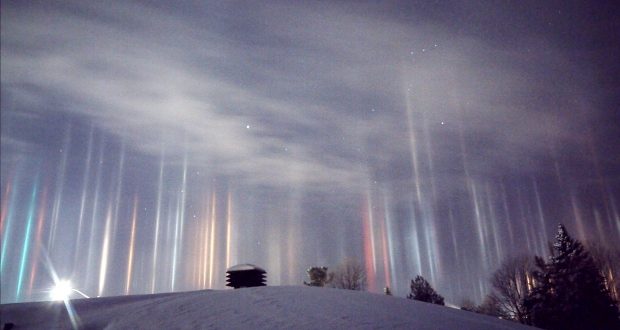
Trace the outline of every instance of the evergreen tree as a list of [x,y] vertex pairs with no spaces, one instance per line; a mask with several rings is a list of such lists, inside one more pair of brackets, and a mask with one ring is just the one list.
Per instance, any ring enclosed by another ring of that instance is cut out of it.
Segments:
[[308,286],[324,287],[327,282],[327,267],[315,267],[308,268],[307,273],[310,280],[310,282],[309,283],[304,281],[304,284]]
[[416,300],[440,305],[444,305],[444,298],[435,291],[431,286],[423,277],[418,275],[415,279],[411,281],[411,293],[406,298]]
[[610,293],[610,295],[617,303],[620,299],[620,246],[611,248],[598,242],[586,242],[584,245],[592,257],[595,263],[601,272],[601,275],[605,278],[606,286]]
[[620,329],[620,322],[615,302],[611,298],[604,284],[604,280],[592,258],[580,242],[570,237],[564,226],[560,224],[551,252],[551,257],[547,263],[541,257],[536,257],[536,265],[538,269],[534,273],[535,287],[525,300],[524,305],[529,323],[547,329]]

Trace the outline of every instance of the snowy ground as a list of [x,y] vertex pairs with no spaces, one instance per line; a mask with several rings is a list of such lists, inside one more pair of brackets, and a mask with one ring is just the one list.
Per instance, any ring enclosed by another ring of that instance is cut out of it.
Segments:
[[[284,287],[263,287],[216,291],[200,291],[147,295],[78,299],[71,301],[80,322],[80,329],[188,329],[192,328],[251,329],[368,329],[373,328],[478,330],[483,329],[529,329],[519,324],[473,313],[401,298],[355,291],[297,286]],[[2,323],[14,323],[14,329],[71,329],[71,324],[63,302],[37,302],[0,305],[0,318]]]

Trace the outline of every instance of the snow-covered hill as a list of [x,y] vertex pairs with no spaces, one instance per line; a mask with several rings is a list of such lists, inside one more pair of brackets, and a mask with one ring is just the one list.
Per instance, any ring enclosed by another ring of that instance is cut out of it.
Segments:
[[[72,300],[72,305],[79,319],[80,328],[93,329],[295,329],[367,329],[371,328],[480,330],[485,329],[529,329],[523,325],[465,311],[394,297],[355,291],[297,286],[284,287],[260,287],[217,291],[213,290],[147,295],[111,297]],[[1,324],[14,323],[14,329],[51,329],[55,328],[70,329],[72,325],[63,302],[36,302],[0,305]]]

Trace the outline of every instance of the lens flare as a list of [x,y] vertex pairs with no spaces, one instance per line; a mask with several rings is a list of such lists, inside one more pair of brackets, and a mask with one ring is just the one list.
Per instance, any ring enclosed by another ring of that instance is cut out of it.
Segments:
[[61,280],[50,290],[49,295],[50,299],[54,301],[63,301],[67,299],[69,299],[73,292],[72,285],[70,281],[68,280]]

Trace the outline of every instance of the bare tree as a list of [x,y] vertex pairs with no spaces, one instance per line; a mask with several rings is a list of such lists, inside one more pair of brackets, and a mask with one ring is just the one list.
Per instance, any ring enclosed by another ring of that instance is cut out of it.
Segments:
[[478,313],[484,314],[505,319],[510,319],[511,317],[507,313],[505,309],[501,305],[499,297],[495,294],[489,294],[484,298],[483,303],[477,306],[475,311]]
[[361,291],[366,289],[366,276],[364,268],[356,259],[348,259],[337,267],[334,272],[330,272],[328,280],[329,286],[340,289],[357,290]]
[[532,279],[532,273],[534,268],[533,259],[527,256],[508,258],[492,276],[491,283],[494,291],[490,296],[494,302],[503,313],[504,317],[523,323],[526,321],[526,313],[523,304],[524,299],[530,292],[533,286]]

